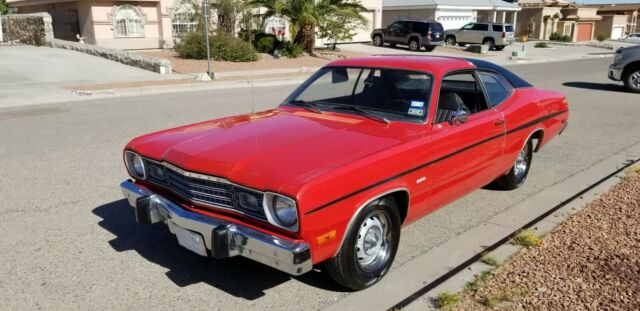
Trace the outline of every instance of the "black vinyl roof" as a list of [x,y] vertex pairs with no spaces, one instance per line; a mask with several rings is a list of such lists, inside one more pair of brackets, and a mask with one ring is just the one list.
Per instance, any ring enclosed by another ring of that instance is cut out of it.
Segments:
[[505,77],[511,84],[515,88],[519,88],[532,87],[532,85],[515,74],[501,66],[495,64],[487,61],[477,59],[469,58],[464,59],[468,61],[480,69],[486,69],[495,71],[499,73]]

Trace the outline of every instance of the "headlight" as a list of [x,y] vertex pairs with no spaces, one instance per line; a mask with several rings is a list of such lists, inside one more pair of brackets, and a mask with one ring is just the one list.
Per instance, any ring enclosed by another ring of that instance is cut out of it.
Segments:
[[127,168],[129,172],[133,177],[142,179],[146,179],[145,167],[142,158],[137,154],[126,150],[125,155],[125,163]]
[[291,231],[298,231],[298,216],[296,204],[293,199],[274,193],[266,192],[264,201],[266,214],[269,222],[275,225]]
[[273,200],[273,205],[276,217],[281,224],[286,227],[291,227],[297,223],[297,213],[295,203],[293,200],[279,196],[275,196]]

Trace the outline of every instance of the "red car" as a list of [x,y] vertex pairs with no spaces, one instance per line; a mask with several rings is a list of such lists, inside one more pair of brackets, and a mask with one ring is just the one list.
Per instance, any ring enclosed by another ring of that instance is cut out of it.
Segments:
[[273,110],[212,120],[145,135],[134,139],[125,147],[124,160],[132,179],[121,184],[124,195],[134,208],[137,223],[165,222],[182,246],[203,256],[218,258],[244,256],[293,275],[306,273],[321,262],[333,279],[348,288],[359,290],[372,285],[383,277],[393,262],[398,247],[401,228],[472,191],[491,183],[513,190],[523,184],[529,171],[533,152],[538,151],[567,126],[568,104],[563,94],[536,88],[502,67],[481,60],[441,57],[409,56],[375,56],[334,61],[316,73]]

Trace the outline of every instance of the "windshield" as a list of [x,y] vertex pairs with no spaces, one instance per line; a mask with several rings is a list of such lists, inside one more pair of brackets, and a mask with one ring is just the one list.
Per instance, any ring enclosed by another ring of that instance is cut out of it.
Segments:
[[286,100],[284,104],[299,106],[301,102],[324,111],[329,111],[341,113],[362,114],[381,117],[390,120],[414,122],[420,122],[425,119],[428,106],[428,97],[430,93],[432,82],[431,75],[427,73],[396,69],[374,68],[324,67],[297,90]]

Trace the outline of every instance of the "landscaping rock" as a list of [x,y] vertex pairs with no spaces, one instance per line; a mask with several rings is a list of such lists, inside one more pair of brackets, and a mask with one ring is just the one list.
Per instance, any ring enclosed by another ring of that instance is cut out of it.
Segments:
[[195,80],[200,81],[207,82],[212,80],[209,74],[205,72],[204,73],[200,73],[196,76]]

